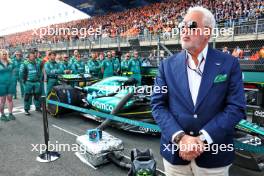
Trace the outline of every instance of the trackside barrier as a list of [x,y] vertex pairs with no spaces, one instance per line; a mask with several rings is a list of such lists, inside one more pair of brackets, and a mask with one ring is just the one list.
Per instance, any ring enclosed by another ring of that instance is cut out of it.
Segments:
[[120,122],[125,123],[136,126],[148,128],[154,130],[158,132],[160,132],[160,128],[156,125],[139,121],[132,120],[109,114],[104,113],[89,109],[87,109],[75,106],[63,103],[51,100],[47,100],[47,103],[60,106],[66,108],[67,108],[84,113],[85,113],[98,116],[98,117]]
[[44,139],[45,143],[46,151],[45,151],[39,155],[36,159],[39,162],[48,163],[56,160],[60,158],[60,154],[58,152],[54,151],[49,151],[48,142],[49,144],[49,131],[48,122],[46,106],[46,97],[44,96],[41,97],[42,107],[43,123],[44,135]]
[[[94,110],[82,108],[77,106],[70,105],[68,104],[55,101],[51,100],[47,100],[47,103],[59,106],[70,109],[80,112],[89,114],[94,115],[98,117],[107,119],[115,121],[132,125],[140,127],[148,128],[155,131],[160,132],[162,132],[161,131],[158,125],[156,125],[144,122],[133,120],[117,116],[100,112]],[[254,146],[249,144],[243,143],[237,140],[234,140],[234,147],[239,150],[241,149],[244,150],[251,152],[262,153],[264,153],[264,146]]]

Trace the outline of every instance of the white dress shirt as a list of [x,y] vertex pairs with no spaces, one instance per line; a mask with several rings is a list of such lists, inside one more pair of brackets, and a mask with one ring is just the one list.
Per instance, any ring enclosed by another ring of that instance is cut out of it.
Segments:
[[202,74],[203,72],[205,63],[208,49],[208,45],[206,45],[206,46],[198,56],[197,58],[199,62],[198,65],[199,66],[196,66],[194,61],[192,58],[191,54],[187,53],[188,58],[187,59],[187,71],[189,87],[192,98],[194,104],[195,106],[197,98],[199,90],[199,89],[201,82],[202,76],[200,75],[195,71],[193,70],[200,70]]
[[[204,70],[205,63],[208,49],[208,43],[202,51],[198,56],[197,58],[199,62],[197,67],[191,55],[186,50],[187,56],[187,72],[189,87],[191,95],[194,105],[196,104],[197,99],[201,82],[202,78],[202,74]],[[210,136],[206,131],[202,129],[200,131],[204,136],[208,144],[214,143],[213,142]],[[174,134],[172,137],[172,142],[178,134],[183,131],[179,131],[175,133]]]

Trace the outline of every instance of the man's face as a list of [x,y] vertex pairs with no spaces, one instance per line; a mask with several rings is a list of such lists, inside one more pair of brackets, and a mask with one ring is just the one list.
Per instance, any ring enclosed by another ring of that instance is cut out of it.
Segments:
[[[183,22],[184,26],[181,31],[181,44],[183,49],[190,50],[196,50],[198,49],[206,43],[209,39],[208,35],[203,35],[205,30],[209,31],[207,30],[209,29],[204,29],[206,28],[203,23],[203,14],[199,12],[191,12],[191,13],[185,15]],[[188,27],[189,25],[189,29]]]
[[128,54],[127,53],[125,59],[128,60],[130,59],[130,55]]
[[41,53],[39,51],[37,54],[37,58],[41,58]]
[[74,52],[74,56],[76,56],[77,58],[78,52],[76,49]]
[[65,55],[63,56],[63,60],[67,62],[68,61],[68,57],[69,56]]
[[31,53],[29,55],[29,59],[30,61],[34,61],[35,59],[35,54]]
[[99,58],[100,56],[100,60],[103,60],[104,58],[104,54],[100,54]]
[[81,60],[81,55],[78,53],[76,58],[78,62],[79,61]]
[[94,53],[91,54],[92,59],[96,59],[96,54]]
[[108,58],[111,58],[112,56],[110,52],[108,52],[107,55]]
[[56,55],[55,54],[51,54],[49,57],[51,61],[55,61]]
[[15,54],[17,59],[20,59],[21,58],[21,54],[22,53],[18,52]]
[[112,51],[112,57],[115,57],[116,55],[115,51]]
[[137,59],[138,57],[138,52],[134,52],[134,58]]

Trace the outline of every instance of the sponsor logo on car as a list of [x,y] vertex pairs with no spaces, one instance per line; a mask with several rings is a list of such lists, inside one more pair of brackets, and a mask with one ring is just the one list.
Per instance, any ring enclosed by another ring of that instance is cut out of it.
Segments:
[[93,106],[99,109],[106,111],[111,112],[114,108],[112,105],[103,103],[96,101],[92,101],[92,106]]

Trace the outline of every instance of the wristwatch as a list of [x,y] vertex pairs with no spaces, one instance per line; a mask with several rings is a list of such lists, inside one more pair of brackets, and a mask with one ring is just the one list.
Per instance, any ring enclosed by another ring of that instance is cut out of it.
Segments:
[[199,137],[202,142],[206,143],[207,142],[205,137],[204,134],[200,134]]
[[181,132],[175,136],[174,141],[177,145],[185,134],[185,132]]

